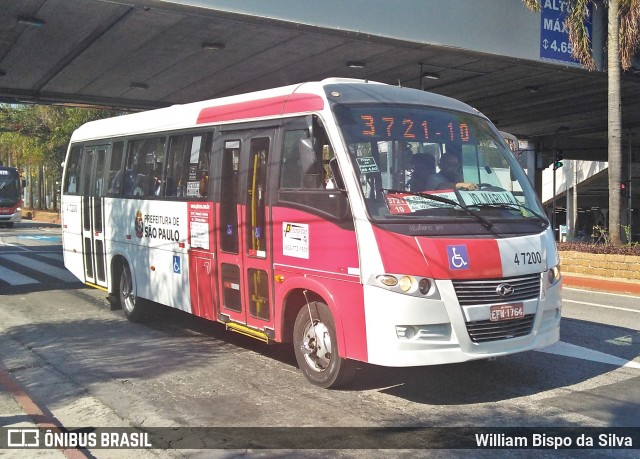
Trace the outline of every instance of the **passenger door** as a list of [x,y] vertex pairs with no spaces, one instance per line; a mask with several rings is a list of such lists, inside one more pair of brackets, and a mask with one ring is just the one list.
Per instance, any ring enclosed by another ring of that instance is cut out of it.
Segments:
[[82,240],[85,282],[107,289],[106,253],[104,235],[104,196],[105,192],[104,179],[105,167],[109,146],[105,145],[85,147],[84,152],[83,167],[81,176],[83,181],[81,189],[82,225]]
[[264,129],[246,132],[223,133],[221,140],[222,157],[218,227],[218,268],[221,297],[221,313],[223,322],[227,318],[267,333],[267,329],[273,329],[272,272],[271,230],[270,213],[267,204],[267,180],[269,161],[276,129]]

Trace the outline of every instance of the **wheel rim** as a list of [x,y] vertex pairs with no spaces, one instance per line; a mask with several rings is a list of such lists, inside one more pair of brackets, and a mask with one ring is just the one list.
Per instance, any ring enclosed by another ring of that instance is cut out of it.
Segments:
[[122,275],[120,288],[121,294],[121,302],[123,307],[129,312],[133,311],[135,304],[135,298],[132,293],[132,284],[130,274],[127,268],[125,268]]
[[304,353],[304,357],[308,367],[317,372],[321,372],[326,370],[331,362],[332,350],[332,343],[328,328],[320,321],[309,322],[306,326],[303,337],[302,348]]

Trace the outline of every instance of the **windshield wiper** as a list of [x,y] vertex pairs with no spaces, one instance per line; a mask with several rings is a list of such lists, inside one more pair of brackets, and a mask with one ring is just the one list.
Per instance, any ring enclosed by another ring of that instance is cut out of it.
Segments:
[[441,196],[433,195],[427,193],[406,191],[393,189],[382,188],[381,191],[386,194],[390,193],[399,194],[407,194],[416,196],[435,201],[449,204],[463,211],[467,214],[478,220],[485,228],[490,229],[494,226],[491,222],[487,220],[475,212],[471,210],[457,202],[447,198]]
[[476,204],[471,204],[466,207],[485,208],[501,208],[520,211],[524,210],[530,213],[537,218],[542,220],[547,221],[547,218],[534,210],[522,204],[518,203],[480,203]]

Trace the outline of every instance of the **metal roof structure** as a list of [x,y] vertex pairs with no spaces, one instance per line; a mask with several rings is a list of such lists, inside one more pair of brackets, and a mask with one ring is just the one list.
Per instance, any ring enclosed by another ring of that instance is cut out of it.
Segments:
[[[326,20],[297,22],[283,18],[283,14],[266,15],[263,11],[279,2],[201,0],[0,0],[0,101],[113,107],[129,110],[150,109],[332,77],[359,78],[417,88],[456,98],[474,107],[490,118],[500,129],[534,141],[543,152],[555,147],[563,148],[565,158],[607,160],[607,76],[603,71],[589,72],[579,67],[463,48],[445,43],[402,38],[402,34],[379,33],[343,28],[350,19],[336,11],[325,11],[320,4],[301,0],[300,8],[315,5],[316,9],[296,13],[307,16],[335,17],[336,26],[328,26]],[[625,72],[622,77],[623,143],[635,150],[640,144],[640,72]],[[512,26],[498,31],[490,30],[494,23],[487,25],[487,34],[502,34],[501,41],[517,40],[538,17],[524,9],[519,0],[485,1],[466,4],[494,7],[486,16],[490,18],[506,7],[521,9],[534,20],[513,20]],[[439,7],[443,18],[434,18],[435,23],[446,21],[449,2],[424,1],[425,7]],[[385,14],[395,20],[389,11],[379,11],[368,20],[370,28],[383,27]],[[263,9],[253,14],[218,6],[227,4]],[[363,2],[352,1],[350,7],[362,6]],[[321,3],[336,9],[337,2]],[[411,11],[400,17],[409,22]],[[481,35],[467,40],[482,40]],[[355,13],[351,20],[360,20]]]

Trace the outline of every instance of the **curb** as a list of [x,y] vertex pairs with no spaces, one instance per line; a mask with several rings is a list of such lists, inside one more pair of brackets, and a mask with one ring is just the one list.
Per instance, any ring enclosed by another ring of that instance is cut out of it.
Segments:
[[580,277],[563,274],[563,285],[569,287],[574,287],[616,293],[622,293],[640,296],[640,283],[636,282],[626,282],[613,280],[588,277]]
[[49,211],[37,210],[30,209],[23,212],[22,221],[32,222],[47,223],[60,224],[61,222],[60,214],[56,212]]

